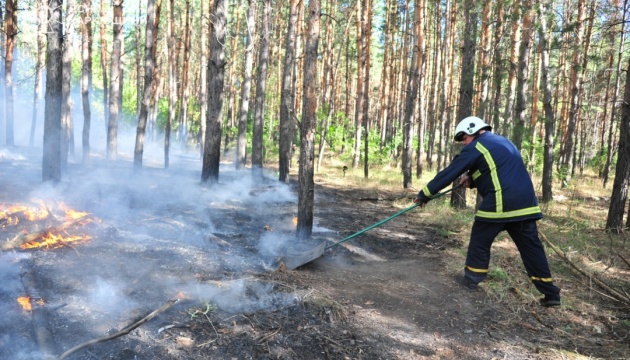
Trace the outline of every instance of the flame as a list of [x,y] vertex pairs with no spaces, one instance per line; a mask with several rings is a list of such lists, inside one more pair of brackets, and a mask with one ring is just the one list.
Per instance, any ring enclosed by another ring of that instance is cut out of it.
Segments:
[[39,208],[34,209],[24,205],[11,205],[4,210],[0,211],[0,218],[9,218],[8,223],[14,225],[20,222],[16,215],[18,213],[23,214],[25,218],[29,221],[35,221],[44,219],[48,217],[49,213],[47,209],[43,206]]
[[64,203],[60,202],[59,204],[60,208],[64,210],[65,212],[65,216],[66,220],[72,220],[81,218],[86,216],[90,214],[91,213],[85,212],[81,212],[71,209],[66,205]]
[[57,235],[50,232],[39,241],[35,241],[23,244],[21,246],[22,249],[30,249],[43,247],[47,248],[59,248],[71,242],[83,242],[91,239],[92,237],[87,235],[71,236],[65,237],[61,235]]
[[24,297],[19,297],[17,298],[17,302],[21,305],[24,310],[31,311],[32,309],[31,301],[29,296],[22,296]]
[[298,225],[298,217],[294,217],[292,220],[292,221],[295,227],[296,226]]

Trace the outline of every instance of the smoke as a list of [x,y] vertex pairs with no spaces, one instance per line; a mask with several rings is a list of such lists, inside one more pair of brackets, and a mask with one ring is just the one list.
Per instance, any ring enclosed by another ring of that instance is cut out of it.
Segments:
[[22,272],[20,261],[23,259],[27,259],[31,256],[29,254],[11,253],[0,253],[0,292],[13,293],[18,292],[22,290],[22,285],[19,276]]
[[198,284],[188,290],[203,302],[210,302],[216,304],[219,309],[228,313],[250,313],[261,310],[272,310],[292,305],[297,301],[298,297],[296,294],[275,292],[272,290],[274,285],[241,279],[238,280],[215,284]]

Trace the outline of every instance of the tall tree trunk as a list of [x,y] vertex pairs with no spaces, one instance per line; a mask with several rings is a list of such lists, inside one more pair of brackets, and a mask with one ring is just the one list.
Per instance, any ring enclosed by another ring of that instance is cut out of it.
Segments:
[[[464,5],[465,18],[464,43],[462,48],[461,75],[460,73],[459,99],[457,113],[457,119],[463,119],[472,114],[473,108],[473,101],[475,62],[475,50],[478,14],[474,4],[474,0],[465,0]],[[450,202],[453,207],[462,209],[466,207],[466,188],[461,187],[453,191]]]
[[625,40],[625,25],[627,10],[628,0],[624,0],[622,16],[620,23],[621,28],[619,34],[619,45],[617,57],[617,61],[615,75],[616,80],[613,91],[612,104],[610,115],[611,117],[609,124],[609,132],[607,144],[608,148],[607,151],[606,162],[604,167],[603,182],[603,187],[606,188],[613,156],[613,137],[616,120],[616,111],[619,94],[619,90],[621,79],[621,66]]
[[421,11],[418,38],[418,43],[417,47],[420,54],[418,58],[419,77],[418,80],[418,89],[420,89],[420,93],[418,98],[417,107],[419,110],[417,117],[417,126],[418,146],[416,152],[416,178],[420,179],[423,171],[424,145],[425,131],[428,111],[425,111],[426,98],[429,92],[425,90],[425,80],[427,63],[426,44],[426,30],[427,32],[426,9],[427,5],[426,0],[419,0],[416,11]]
[[[606,225],[606,230],[612,231],[620,234],[623,230],[623,218],[625,210],[625,205],[628,198],[628,186],[630,179],[630,76],[626,76],[626,80],[622,108],[618,154],[615,176]],[[630,73],[630,59],[626,70]],[[626,224],[627,228],[630,224]]]
[[354,122],[354,146],[352,167],[354,169],[358,168],[361,152],[361,139],[363,120],[363,104],[365,100],[365,92],[364,79],[367,59],[366,58],[366,54],[367,40],[365,39],[364,28],[364,23],[365,21],[363,8],[366,6],[365,2],[361,2],[357,1],[357,18],[356,22],[357,30],[357,65],[356,98]]
[[18,32],[17,14],[18,10],[17,5],[17,0],[6,0],[5,24],[6,45],[5,50],[5,110],[6,132],[6,145],[11,146],[15,146],[14,133],[14,86],[12,74],[13,62],[13,58],[16,42],[16,36]]
[[405,101],[405,110],[403,122],[403,146],[402,159],[403,187],[406,189],[411,187],[412,183],[413,139],[413,134],[415,119],[414,111],[416,107],[416,100],[418,96],[418,87],[420,75],[421,62],[424,55],[421,51],[420,43],[423,36],[423,17],[421,0],[416,0],[415,3],[414,17],[411,36],[413,38],[408,43],[411,48],[412,56],[409,72],[407,79]]
[[363,84],[364,90],[364,100],[362,104],[363,120],[363,133],[364,155],[364,177],[367,179],[369,175],[369,148],[370,120],[369,113],[370,103],[369,99],[370,91],[370,72],[371,66],[370,57],[372,26],[372,0],[367,0],[363,11],[365,14],[365,31],[361,30],[364,35],[365,43],[365,61],[364,80]]
[[[5,109],[6,107],[5,88],[4,84],[0,87],[0,144],[5,144],[6,140],[6,130],[7,126],[6,121],[6,113]],[[4,55],[0,57],[0,79],[4,80],[5,74],[4,62],[4,58],[6,46],[6,37],[4,31],[0,31],[0,54]],[[4,8],[0,5],[0,29],[4,30]],[[1,99],[5,100],[3,101]]]
[[[200,121],[199,141],[200,157],[203,157],[206,132],[207,103],[207,91],[208,87],[207,80],[207,63],[209,47],[207,43],[208,36],[210,31],[207,11],[206,7],[206,2],[202,1],[201,3],[200,16],[200,57],[200,84],[199,91]],[[214,0],[210,0],[207,5],[209,10],[213,8]]]
[[453,5],[452,0],[446,0],[444,15],[445,19],[445,24],[443,38],[442,72],[441,76],[442,84],[442,88],[440,100],[440,109],[438,113],[440,116],[440,122],[438,126],[439,133],[437,141],[439,141],[437,159],[437,170],[439,171],[443,166],[445,155],[445,141],[451,140],[446,138],[446,128],[451,125],[449,120],[450,112],[450,104],[451,106],[449,79],[450,79],[451,67],[453,60],[450,55],[452,50],[451,33],[453,30],[453,26],[451,19],[451,12]]
[[251,78],[253,70],[254,50],[254,45],[253,37],[256,31],[256,14],[257,6],[256,1],[248,0],[247,30],[245,46],[246,46],[243,70],[243,77],[241,85],[241,92],[238,121],[238,132],[236,153],[235,162],[235,167],[237,170],[245,165],[247,157],[247,134],[248,126],[249,106],[251,90]]
[[167,7],[168,18],[167,23],[167,37],[168,59],[168,87],[169,91],[168,110],[168,117],[165,128],[164,149],[164,168],[168,168],[170,161],[170,144],[172,128],[176,117],[177,95],[177,62],[176,41],[174,27],[174,0],[167,0]]
[[73,123],[72,113],[73,105],[71,90],[72,82],[72,69],[74,32],[74,22],[76,11],[75,0],[68,0],[66,3],[66,19],[63,44],[62,57],[63,68],[62,71],[62,128],[61,155],[61,163],[62,169],[67,169],[68,157],[74,158]]
[[583,23],[584,19],[584,0],[577,0],[577,18],[575,22],[575,34],[572,61],[571,66],[569,116],[566,134],[561,153],[563,172],[563,184],[567,184],[570,180],[572,175],[571,170],[575,161],[573,157],[578,120],[579,108],[581,104],[578,98],[582,74],[581,69],[582,65],[584,29]]
[[[142,8],[146,5],[138,1],[138,10],[137,17],[134,34],[135,36],[136,46],[134,50],[135,56],[136,90],[137,88],[136,97],[136,117],[139,117],[142,100],[143,79],[142,74],[142,49],[140,45],[142,42],[142,33],[141,29],[142,19]],[[148,7],[148,3],[146,6]]]
[[179,100],[181,105],[180,118],[180,126],[179,130],[180,140],[185,149],[188,139],[188,100],[190,92],[189,89],[189,79],[190,59],[191,45],[190,6],[190,0],[186,0],[185,5],[186,10],[184,32],[184,49],[182,70],[180,90],[181,95]]
[[138,119],[134,152],[134,168],[138,169],[142,167],[143,159],[143,154],[148,112],[150,105],[153,86],[153,79],[155,64],[155,48],[157,44],[155,41],[157,38],[154,33],[157,29],[156,22],[159,21],[156,17],[156,8],[155,0],[148,0],[147,7],[145,38],[144,83],[142,91],[137,90],[142,93],[142,99]]
[[540,2],[538,8],[538,16],[540,21],[539,34],[541,53],[541,83],[543,91],[543,108],[545,116],[545,135],[543,151],[542,196],[541,202],[547,203],[552,200],[552,187],[553,181],[554,159],[555,117],[552,102],[552,91],[550,85],[551,81],[549,77],[549,43],[547,39],[547,20],[546,16],[550,12],[547,10],[548,4]]
[[270,0],[263,0],[262,4],[263,8],[261,22],[262,27],[259,48],[257,80],[255,106],[254,123],[252,141],[252,173],[255,178],[261,179],[263,176],[262,167],[263,169],[263,138],[264,116],[267,76],[269,56],[269,43],[270,39],[269,28],[269,22]]
[[290,12],[285,43],[285,54],[283,64],[282,89],[281,97],[280,116],[279,124],[280,128],[279,167],[279,181],[287,183],[289,180],[289,175],[292,151],[293,131],[294,126],[293,122],[294,116],[293,110],[294,98],[294,94],[292,90],[293,76],[293,71],[295,59],[295,33],[297,24],[298,0],[290,0]]
[[33,104],[32,119],[30,133],[29,146],[32,147],[34,146],[36,127],[43,93],[42,88],[45,61],[46,45],[47,13],[46,0],[37,0],[37,55],[35,67],[34,92],[33,97]]
[[237,5],[234,10],[236,17],[236,22],[234,30],[235,36],[230,37],[229,55],[230,59],[234,59],[234,61],[230,61],[229,64],[227,78],[228,83],[227,114],[227,127],[228,131],[225,132],[225,151],[232,141],[230,128],[231,130],[235,125],[235,118],[237,111],[237,104],[238,96],[236,96],[236,84],[237,76],[235,76],[237,67],[237,55],[241,37],[240,31],[241,25],[241,18],[242,0],[238,0]]
[[432,93],[429,107],[428,136],[427,152],[426,159],[429,170],[433,168],[433,158],[435,147],[436,138],[440,129],[439,122],[440,116],[439,116],[441,93],[444,90],[440,84],[442,83],[441,78],[442,73],[441,68],[443,62],[441,57],[443,56],[441,37],[441,25],[442,16],[440,3],[435,4],[434,39],[434,46],[435,50],[433,55],[433,66],[431,79],[432,87]]
[[61,179],[61,149],[60,145],[61,127],[61,109],[62,91],[61,87],[62,67],[62,43],[63,33],[62,0],[48,0],[48,17],[46,73],[45,114],[43,143],[42,176],[43,181],[48,181],[59,182]]
[[106,0],[100,0],[100,11],[99,15],[100,23],[100,54],[101,62],[102,78],[103,100],[103,108],[104,120],[109,118],[108,110],[109,112],[109,95],[108,91],[109,87],[108,72],[109,67],[108,66],[109,59],[107,46],[106,33],[106,26],[108,23],[106,19],[105,8],[105,4]]
[[221,147],[221,129],[223,114],[223,95],[225,58],[224,47],[226,34],[227,16],[227,0],[215,0],[214,8],[212,12],[211,23],[213,26],[210,39],[210,58],[208,64],[208,109],[206,131],[206,142],[204,148],[204,152],[201,179],[205,182],[209,182],[214,183],[218,182],[219,176],[220,153]]
[[534,71],[534,82],[532,88],[533,96],[532,94],[531,109],[531,123],[529,131],[530,145],[529,147],[528,166],[530,174],[535,172],[536,158],[536,145],[538,140],[536,134],[538,119],[538,105],[540,97],[540,79],[541,75],[540,64],[541,60],[540,51],[540,46],[537,46],[536,57],[534,64],[535,64]]
[[493,129],[498,133],[500,126],[500,107],[502,95],[502,87],[504,75],[503,67],[501,42],[504,30],[503,22],[504,12],[504,5],[502,1],[497,2],[497,10],[495,28],[493,43],[493,71],[494,95],[492,105],[492,121]]
[[299,170],[299,180],[298,221],[296,235],[298,239],[308,238],[312,235],[313,217],[314,193],[314,149],[317,103],[317,62],[321,6],[319,0],[310,0],[308,7],[308,30],[305,49],[303,93],[304,97],[300,136],[301,140]]
[[82,54],[81,84],[82,106],[84,118],[82,136],[82,163],[87,165],[90,161],[90,135],[91,119],[90,94],[92,87],[92,46],[93,42],[92,33],[92,0],[82,0],[81,20],[82,40],[81,46]]
[[521,7],[519,1],[515,1],[512,7],[513,9],[511,19],[512,23],[511,34],[511,42],[509,68],[507,87],[508,94],[503,117],[503,126],[494,128],[494,132],[497,133],[507,135],[511,133],[512,129],[514,110],[514,105],[516,96],[517,80],[518,56],[518,51],[520,47],[521,23]]
[[119,99],[121,95],[120,91],[121,73],[121,64],[123,33],[123,0],[113,0],[113,48],[111,62],[110,92],[109,103],[108,132],[107,130],[107,160],[117,160],[117,134],[119,118]]
[[[490,60],[491,46],[492,44],[490,38],[490,20],[493,2],[489,1],[485,1],[483,6],[481,38],[478,66],[480,69],[479,73],[480,79],[478,83],[477,106],[475,107],[477,116],[478,116],[486,121],[486,110],[488,106],[488,97],[490,77],[491,67]],[[501,6],[498,3],[497,6]]]
[[527,97],[529,94],[529,84],[530,58],[533,28],[533,22],[532,5],[531,0],[522,0],[522,16],[523,22],[522,33],[519,51],[519,56],[517,80],[517,95],[515,109],[516,119],[512,134],[512,141],[517,148],[521,150],[525,129],[525,121],[527,105]]

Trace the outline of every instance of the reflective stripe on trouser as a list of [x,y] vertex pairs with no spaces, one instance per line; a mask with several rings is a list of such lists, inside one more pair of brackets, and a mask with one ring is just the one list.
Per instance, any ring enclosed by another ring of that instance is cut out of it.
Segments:
[[475,221],[471,233],[466,262],[465,275],[470,281],[477,283],[482,281],[487,277],[490,259],[490,248],[495,238],[501,231],[506,230],[517,246],[529,278],[541,294],[559,295],[560,290],[553,282],[544,248],[539,238],[535,219],[516,222],[498,223]]

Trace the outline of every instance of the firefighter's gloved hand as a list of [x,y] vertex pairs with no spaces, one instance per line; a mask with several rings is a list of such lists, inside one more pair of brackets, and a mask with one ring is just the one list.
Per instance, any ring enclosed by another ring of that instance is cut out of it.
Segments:
[[472,180],[471,176],[467,175],[467,176],[462,177],[459,183],[459,185],[465,188],[472,188],[472,187],[474,183]]
[[421,193],[419,193],[417,198],[413,199],[413,203],[416,204],[417,204],[422,208],[426,206],[429,201],[429,200],[424,198],[421,191]]

